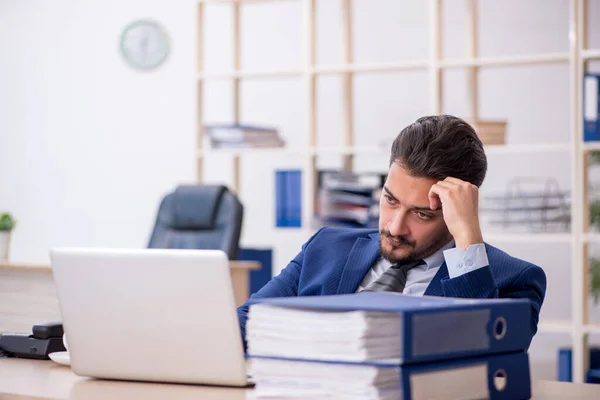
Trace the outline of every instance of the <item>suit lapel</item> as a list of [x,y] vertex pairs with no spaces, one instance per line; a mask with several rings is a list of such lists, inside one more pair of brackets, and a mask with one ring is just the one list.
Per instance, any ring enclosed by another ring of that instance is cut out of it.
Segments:
[[345,294],[355,292],[358,286],[366,274],[373,265],[379,255],[379,238],[377,232],[369,235],[369,238],[363,237],[357,238],[350,252],[343,270],[337,292],[339,294]]
[[443,262],[441,266],[432,280],[429,284],[424,294],[428,296],[443,296],[443,292],[441,283],[442,279],[449,277],[448,271],[446,263],[447,262]]

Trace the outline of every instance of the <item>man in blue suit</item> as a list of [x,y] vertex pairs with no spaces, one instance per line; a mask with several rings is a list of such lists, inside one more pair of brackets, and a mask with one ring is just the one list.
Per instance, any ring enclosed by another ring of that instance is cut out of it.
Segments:
[[[482,143],[471,126],[459,118],[445,115],[424,117],[402,130],[392,145],[389,170],[380,201],[379,230],[322,228],[307,241],[297,255],[283,270],[252,297],[310,296],[353,293],[362,291],[385,290],[401,292],[406,294],[468,298],[525,298],[531,301],[532,312],[530,321],[531,339],[535,335],[541,306],[545,297],[546,283],[545,273],[540,267],[511,256],[499,249],[484,243],[478,217],[478,189],[483,182],[487,169],[487,160]],[[247,303],[238,308],[238,315],[243,337],[249,307]]]

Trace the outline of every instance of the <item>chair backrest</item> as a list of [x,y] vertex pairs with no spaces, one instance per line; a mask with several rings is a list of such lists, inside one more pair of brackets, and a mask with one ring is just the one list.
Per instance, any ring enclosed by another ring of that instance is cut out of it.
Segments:
[[161,202],[152,234],[148,246],[150,248],[197,249],[216,249],[224,251],[231,260],[237,259],[243,218],[243,207],[237,196],[222,185],[180,185],[172,192],[165,196]]

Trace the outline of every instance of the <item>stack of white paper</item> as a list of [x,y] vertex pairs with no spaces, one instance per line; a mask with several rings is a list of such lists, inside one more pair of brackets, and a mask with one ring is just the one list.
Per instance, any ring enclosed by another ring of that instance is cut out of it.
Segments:
[[357,311],[340,312],[296,309],[279,307],[263,304],[258,304],[250,307],[246,331],[246,338],[248,342],[248,353],[256,355],[306,359],[348,361],[375,361],[379,360],[400,362],[401,354],[401,315],[396,313]]
[[377,366],[362,364],[351,364],[296,361],[283,359],[253,358],[251,366],[251,374],[257,387],[248,395],[256,399],[304,399],[309,400],[326,399],[399,399],[401,394],[401,384],[398,365],[382,366]]
[[401,355],[401,316],[397,313],[354,311],[345,312],[296,309],[257,304],[250,307],[246,331],[248,354],[252,357],[250,373],[256,383],[256,388],[252,393],[253,398],[334,399],[395,399],[399,397],[400,389],[399,366]]

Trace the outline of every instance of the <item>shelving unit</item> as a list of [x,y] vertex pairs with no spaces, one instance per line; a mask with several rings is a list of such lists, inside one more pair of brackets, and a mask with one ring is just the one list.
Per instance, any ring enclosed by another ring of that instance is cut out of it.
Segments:
[[[355,146],[354,139],[352,90],[354,75],[362,73],[421,70],[428,72],[431,114],[440,114],[444,109],[442,93],[442,71],[461,67],[468,70],[468,92],[470,117],[476,120],[479,116],[478,101],[479,97],[478,72],[485,67],[493,67],[568,63],[570,92],[570,142],[545,144],[486,146],[486,154],[503,154],[557,152],[567,152],[572,158],[571,194],[572,198],[571,234],[522,234],[486,235],[486,240],[494,242],[569,243],[572,248],[571,277],[572,309],[571,321],[540,321],[540,332],[567,333],[571,334],[573,354],[573,377],[576,382],[583,382],[588,363],[588,334],[600,332],[600,326],[588,323],[588,289],[587,256],[589,243],[600,242],[600,234],[588,234],[586,160],[587,151],[600,150],[600,143],[583,143],[581,84],[587,60],[600,59],[600,49],[588,49],[586,45],[586,22],[585,18],[586,0],[570,0],[569,27],[569,52],[497,57],[478,57],[477,1],[468,0],[468,56],[464,59],[443,59],[441,29],[442,23],[441,0],[430,0],[428,21],[430,42],[428,59],[405,62],[355,64],[352,52],[352,0],[341,0],[343,62],[339,65],[315,65],[315,0],[204,0],[198,2],[198,30],[197,93],[198,97],[197,166],[197,178],[202,181],[206,151],[203,147],[203,83],[208,80],[228,79],[233,81],[233,123],[239,122],[241,80],[262,78],[302,77],[307,95],[306,107],[308,124],[305,146],[298,148],[236,150],[217,150],[233,157],[234,189],[240,191],[240,158],[247,154],[293,154],[305,157],[303,180],[303,226],[310,226],[313,210],[317,160],[318,155],[333,154],[343,156],[343,167],[351,171],[355,155],[388,155],[388,148]],[[240,9],[246,3],[269,2],[276,1],[301,1],[303,5],[303,69],[253,71],[242,69],[240,63]],[[230,3],[233,7],[233,68],[229,71],[214,73],[204,73],[203,31],[204,9],[206,3]],[[340,75],[343,79],[343,97],[344,145],[339,147],[318,147],[316,121],[316,77],[323,75]]]
[[567,233],[513,233],[509,234],[485,234],[485,241],[492,243],[498,242],[503,244],[512,243],[522,243],[526,242],[529,243],[542,244],[563,243],[570,244],[572,241],[572,236]]
[[[371,146],[338,147],[332,146],[322,146],[313,148],[264,148],[242,149],[212,149],[208,150],[202,149],[197,149],[197,156],[200,158],[209,153],[213,154],[217,152],[222,154],[241,155],[245,153],[260,154],[260,153],[269,154],[275,153],[279,154],[318,155],[330,154],[335,155],[366,155],[389,156],[389,149],[380,147]],[[550,143],[546,144],[497,145],[491,145],[485,146],[486,155],[495,155],[523,153],[571,152],[573,147],[569,144],[557,143]],[[600,150],[600,144],[585,145],[586,151],[596,150]]]

